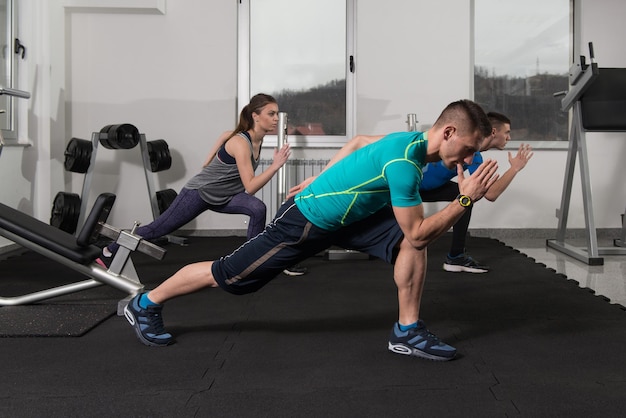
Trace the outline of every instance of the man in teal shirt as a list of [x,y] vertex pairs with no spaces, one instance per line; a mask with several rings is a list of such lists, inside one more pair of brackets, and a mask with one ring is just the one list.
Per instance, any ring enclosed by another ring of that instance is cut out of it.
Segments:
[[[426,245],[449,229],[473,203],[481,199],[498,177],[496,161],[485,161],[470,178],[463,175],[462,164],[471,162],[472,157],[491,130],[489,120],[481,107],[469,100],[461,100],[447,105],[429,132],[402,132],[381,137],[357,136],[344,146],[315,180],[309,180],[293,189],[297,193],[283,204],[272,221],[262,233],[246,242],[232,253],[217,260],[191,264],[184,267],[152,291],[140,294],[131,300],[125,310],[125,315],[143,344],[163,347],[174,342],[172,335],[165,331],[161,313],[164,301],[209,287],[218,287],[237,295],[256,291],[268,283],[285,269],[334,245],[367,253],[394,264],[394,280],[398,289],[399,316],[391,331],[388,347],[392,352],[437,360],[449,360],[455,357],[456,349],[444,343],[428,330],[419,316],[420,305],[426,270]],[[425,217],[419,193],[423,167],[427,162],[441,160],[449,167],[458,167],[460,197],[432,216]]]

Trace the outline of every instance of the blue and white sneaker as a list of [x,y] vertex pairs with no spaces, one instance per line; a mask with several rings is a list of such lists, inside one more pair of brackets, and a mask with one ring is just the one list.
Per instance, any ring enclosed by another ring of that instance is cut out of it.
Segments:
[[138,304],[142,294],[139,294],[131,299],[128,304],[124,309],[124,314],[129,323],[132,325],[140,341],[144,344],[150,346],[166,346],[175,342],[171,334],[165,332],[161,313],[162,309],[162,305],[152,306],[145,309]]
[[389,339],[388,348],[392,352],[405,355],[415,356],[431,360],[444,361],[452,360],[456,354],[456,349],[444,343],[437,337],[429,331],[423,321],[419,319],[418,326],[407,331],[401,331],[397,322],[394,325]]

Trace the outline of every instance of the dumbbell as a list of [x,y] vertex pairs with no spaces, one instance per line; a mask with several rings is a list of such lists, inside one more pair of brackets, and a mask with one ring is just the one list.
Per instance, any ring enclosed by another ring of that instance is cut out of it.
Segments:
[[100,131],[99,141],[102,146],[108,149],[132,149],[140,142],[140,134],[138,129],[133,125],[125,123],[125,124],[108,125],[102,128]]

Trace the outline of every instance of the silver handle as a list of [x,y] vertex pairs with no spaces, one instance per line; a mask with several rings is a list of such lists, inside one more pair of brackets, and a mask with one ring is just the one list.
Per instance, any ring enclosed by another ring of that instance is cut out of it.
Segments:
[[15,89],[0,87],[0,95],[5,95],[17,97],[24,98],[28,99],[31,96],[29,92],[24,91]]

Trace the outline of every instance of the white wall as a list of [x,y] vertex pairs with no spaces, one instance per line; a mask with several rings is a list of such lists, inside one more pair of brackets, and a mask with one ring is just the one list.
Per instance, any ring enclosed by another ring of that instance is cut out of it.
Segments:
[[[67,40],[71,66],[66,85],[71,86],[67,110],[71,114],[68,135],[89,139],[92,133],[109,124],[130,123],[138,127],[148,140],[165,139],[169,144],[173,159],[172,169],[154,175],[157,190],[168,188],[178,190],[199,170],[214,139],[223,131],[234,128],[237,122],[236,95],[237,67],[236,53],[237,27],[237,3],[232,1],[168,1],[166,14],[70,13],[65,20],[71,32]],[[101,147],[98,152],[91,199],[104,190],[115,192],[118,198],[110,221],[118,225],[131,225],[136,220],[146,223],[152,219],[147,189],[139,147],[129,150],[108,150]],[[235,224],[237,229],[243,228],[244,218],[207,213],[186,228],[210,229],[219,218]],[[80,192],[84,176],[73,173],[71,187],[74,192]]]
[[[237,119],[237,2],[230,0],[169,0],[136,0],[109,2],[102,0],[21,0],[23,32],[19,36],[30,48],[23,70],[26,90],[33,90],[21,131],[34,145],[29,148],[9,148],[4,150],[0,166],[0,179],[12,178],[11,184],[0,187],[0,198],[48,222],[51,202],[58,190],[80,193],[84,176],[63,172],[64,147],[71,137],[90,139],[91,133],[108,124],[130,122],[150,139],[167,139],[173,154],[173,169],[155,174],[157,189],[172,188],[178,191],[198,169],[218,133],[235,127]],[[470,96],[472,70],[470,62],[471,42],[469,1],[463,0],[422,1],[396,0],[390,3],[373,0],[357,1],[356,75],[357,79],[357,132],[374,134],[406,129],[406,113],[416,113],[421,125],[430,125],[448,102]],[[480,202],[475,211],[470,228],[556,228],[555,211],[560,204],[567,151],[537,150],[533,159],[496,203]],[[139,149],[115,151],[99,149],[90,201],[101,191],[114,191],[119,197],[109,222],[119,226],[130,226],[134,220],[151,221],[151,215]],[[597,228],[617,228],[626,202],[626,190],[620,165],[626,153],[626,139],[623,133],[588,134],[590,165]],[[615,0],[582,0],[581,52],[585,54],[587,41],[593,41],[599,66],[625,67],[626,61],[620,42],[626,33],[620,18],[626,14],[626,2]],[[185,228],[202,230],[245,229],[245,217],[205,213]],[[569,227],[584,228],[579,177],[576,173]],[[296,150],[296,158],[318,158],[332,155],[336,150]],[[497,158],[503,171],[508,167],[507,152],[488,152],[489,157]],[[130,11],[90,6],[111,5],[138,6]]]

